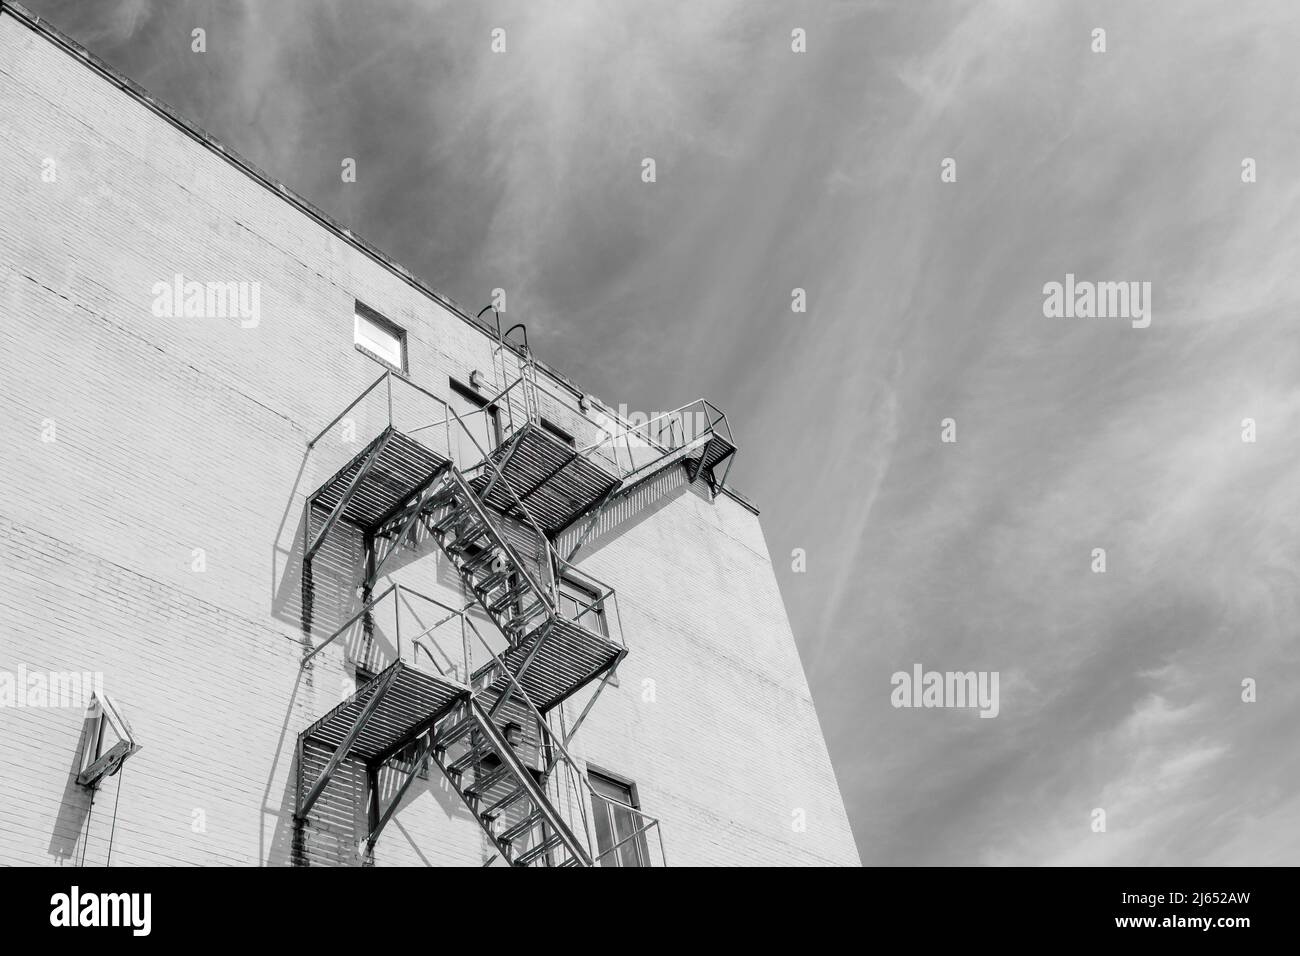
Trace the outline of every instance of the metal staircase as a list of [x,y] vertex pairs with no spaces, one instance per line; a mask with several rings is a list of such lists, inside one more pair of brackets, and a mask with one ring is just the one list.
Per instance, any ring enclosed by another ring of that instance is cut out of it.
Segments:
[[[609,634],[605,608],[615,607],[613,591],[579,572],[556,551],[557,535],[662,470],[682,464],[693,482],[736,450],[713,418],[703,433],[662,441],[662,426],[639,461],[633,453],[630,428],[581,449],[563,444],[541,427],[535,366],[529,358],[519,379],[495,398],[509,407],[511,389],[522,383],[523,423],[509,431],[496,449],[482,449],[461,417],[442,399],[389,372],[365,391],[310,444],[309,448],[387,382],[387,421],[372,440],[309,495],[303,530],[304,618],[310,622],[312,563],[341,522],[359,531],[366,551],[359,612],[304,657],[304,667],[329,644],[361,622],[369,640],[378,604],[394,594],[397,658],[299,735],[296,822],[303,825],[344,760],[359,761],[365,768],[374,805],[362,848],[367,858],[410,786],[430,763],[438,767],[504,861],[513,866],[585,866],[609,864],[614,847],[596,852],[586,806],[611,799],[596,792],[566,747],[628,650]],[[398,551],[424,540],[433,541],[473,601],[457,609],[397,583],[373,597],[386,564]],[[407,645],[427,654],[432,672],[403,657],[400,601],[410,593],[449,612]],[[467,641],[460,661],[447,668],[422,640],[449,619],[472,631],[487,654],[476,667]],[[420,393],[442,409],[442,418],[403,429],[395,421],[394,383]],[[599,686],[573,724],[553,729],[552,711],[598,679]],[[468,434],[482,458],[467,468],[453,462],[452,428]],[[407,774],[386,807],[379,807],[378,773],[396,766]],[[466,611],[477,605],[501,637],[486,641]],[[590,600],[560,599],[560,583],[576,577]],[[635,837],[657,828],[657,821],[620,804],[643,821]],[[617,439],[627,442],[626,462],[608,450]],[[441,425],[446,442],[427,440]]]
[[593,859],[547,795],[544,772],[528,765],[475,697],[470,696],[433,733],[429,749],[433,759],[466,804],[505,861],[515,866],[591,866]]
[[[500,523],[459,470],[449,463],[441,466],[436,477],[408,507],[375,531],[376,537],[393,537],[395,547],[416,518],[455,568],[463,584],[510,645],[501,657],[475,674],[475,682],[501,693],[503,701],[513,694],[512,677],[542,715],[616,665],[626,653],[624,646],[559,612],[551,587],[542,584],[503,531]],[[542,539],[551,561],[559,560]]]

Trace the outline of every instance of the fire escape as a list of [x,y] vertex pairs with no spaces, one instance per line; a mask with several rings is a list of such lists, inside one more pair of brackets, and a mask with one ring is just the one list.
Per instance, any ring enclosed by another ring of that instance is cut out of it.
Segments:
[[[619,803],[639,821],[635,834],[600,852],[593,843],[587,806],[611,799],[596,792],[567,746],[628,650],[620,637],[614,591],[572,566],[555,547],[558,535],[585,522],[584,538],[606,507],[652,477],[680,464],[688,478],[722,486],[715,471],[735,453],[724,415],[703,401],[635,427],[606,427],[597,441],[582,447],[566,444],[544,427],[540,409],[547,397],[526,346],[516,352],[499,334],[497,354],[504,381],[507,359],[515,360],[514,380],[489,403],[506,419],[500,444],[486,449],[461,415],[444,400],[391,371],[381,376],[308,445],[313,448],[335,425],[386,395],[386,408],[368,417],[378,434],[309,496],[302,553],[307,604],[312,562],[347,525],[366,543],[360,608],[345,624],[305,655],[303,665],[359,623],[370,627],[381,606],[392,607],[397,657],[298,735],[296,822],[303,823],[345,761],[359,761],[372,783],[386,767],[405,774],[384,807],[374,785],[363,852],[367,858],[411,785],[432,764],[438,767],[505,863],[515,866],[599,866],[626,841],[659,829],[657,820]],[[457,577],[468,603],[458,608],[396,583],[375,596],[381,573],[397,552],[429,540]],[[435,608],[437,622],[402,644],[403,609],[413,600]],[[459,656],[431,648],[431,633],[449,622],[463,629]],[[566,728],[559,705],[594,682],[600,682],[576,721]],[[413,397],[437,412],[400,422]],[[581,600],[561,592],[561,581],[579,581]],[[685,411],[704,415],[698,428],[681,427]],[[475,461],[456,460],[468,436]],[[490,621],[495,633],[482,634],[473,617]]]

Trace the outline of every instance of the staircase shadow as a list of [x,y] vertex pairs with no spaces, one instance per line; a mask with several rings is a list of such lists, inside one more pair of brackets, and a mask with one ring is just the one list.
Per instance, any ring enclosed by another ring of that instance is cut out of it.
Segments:
[[570,551],[581,539],[581,546],[573,560],[576,566],[583,558],[596,553],[620,536],[649,520],[678,499],[692,493],[705,500],[710,498],[704,486],[690,480],[684,466],[677,466],[649,479],[629,494],[606,507],[583,539],[590,519],[581,519],[557,538],[557,550],[567,559]]

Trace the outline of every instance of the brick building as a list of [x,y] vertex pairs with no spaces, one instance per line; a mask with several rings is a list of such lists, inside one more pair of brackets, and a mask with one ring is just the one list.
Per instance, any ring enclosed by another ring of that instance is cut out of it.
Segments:
[[738,443],[725,414],[703,401],[662,417],[621,417],[528,352],[525,331],[491,312],[470,316],[20,7],[4,2],[0,19],[0,439],[0,864],[502,865],[858,864],[858,859],[754,508],[725,483]]

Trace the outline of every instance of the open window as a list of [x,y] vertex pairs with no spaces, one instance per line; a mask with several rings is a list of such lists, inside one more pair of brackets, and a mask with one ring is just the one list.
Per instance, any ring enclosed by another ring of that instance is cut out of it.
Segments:
[[77,784],[94,789],[103,778],[117,773],[126,759],[142,748],[135,740],[130,727],[116,702],[110,697],[97,691],[92,694],[87,711],[86,743],[82,755],[81,771],[77,777]]

